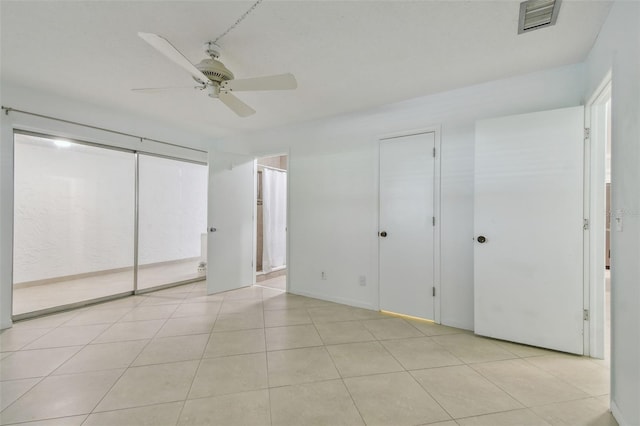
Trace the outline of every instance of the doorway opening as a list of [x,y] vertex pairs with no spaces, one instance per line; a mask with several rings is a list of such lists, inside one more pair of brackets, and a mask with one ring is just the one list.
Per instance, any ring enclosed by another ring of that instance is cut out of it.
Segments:
[[612,215],[611,202],[612,184],[611,173],[612,169],[611,156],[611,78],[609,74],[588,102],[585,109],[585,122],[589,132],[587,141],[588,145],[586,161],[588,165],[586,198],[589,204],[585,206],[588,212],[589,237],[585,242],[588,246],[585,252],[589,255],[586,261],[589,290],[585,293],[590,298],[585,305],[589,313],[589,333],[584,333],[588,340],[585,344],[585,352],[594,358],[610,361],[610,323],[611,265],[610,250],[611,234],[616,231],[616,221]]
[[256,285],[286,291],[287,256],[287,181],[288,159],[287,155],[274,156],[258,158],[256,163],[256,212],[255,216],[256,242],[255,264],[256,278]]

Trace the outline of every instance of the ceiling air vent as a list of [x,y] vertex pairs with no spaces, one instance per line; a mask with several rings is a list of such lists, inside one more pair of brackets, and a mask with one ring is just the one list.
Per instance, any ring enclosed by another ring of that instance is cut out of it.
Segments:
[[520,34],[541,28],[553,25],[556,23],[557,18],[560,7],[561,0],[528,0],[520,4],[520,10],[518,32]]

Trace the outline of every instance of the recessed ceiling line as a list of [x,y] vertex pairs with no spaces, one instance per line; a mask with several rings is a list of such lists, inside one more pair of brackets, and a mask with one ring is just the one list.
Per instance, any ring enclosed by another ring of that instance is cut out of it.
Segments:
[[218,41],[225,36],[232,30],[237,26],[264,0],[258,0],[242,15],[238,19],[235,23],[220,35],[213,41],[213,44],[217,44]]

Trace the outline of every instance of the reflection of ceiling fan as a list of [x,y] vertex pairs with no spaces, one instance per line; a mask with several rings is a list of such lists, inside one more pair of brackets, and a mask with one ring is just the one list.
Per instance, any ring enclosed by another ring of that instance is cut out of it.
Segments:
[[[244,117],[254,114],[254,110],[231,93],[235,91],[282,90],[294,89],[298,86],[295,78],[291,73],[244,79],[235,79],[231,71],[227,69],[223,63],[218,60],[220,49],[215,43],[209,42],[205,44],[205,52],[210,57],[194,65],[166,39],[155,34],[139,32],[139,36],[162,54],[191,74],[198,84],[195,89],[206,90],[210,97],[219,99],[240,117]],[[152,91],[163,90],[161,88],[153,89],[132,89],[136,91]]]

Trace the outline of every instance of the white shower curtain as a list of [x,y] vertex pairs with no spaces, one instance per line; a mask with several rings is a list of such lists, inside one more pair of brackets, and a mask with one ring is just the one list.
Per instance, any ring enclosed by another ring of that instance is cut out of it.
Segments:
[[286,198],[287,176],[286,172],[263,168],[262,175],[263,225],[263,245],[262,268],[265,273],[271,272],[274,268],[285,266],[286,260]]

